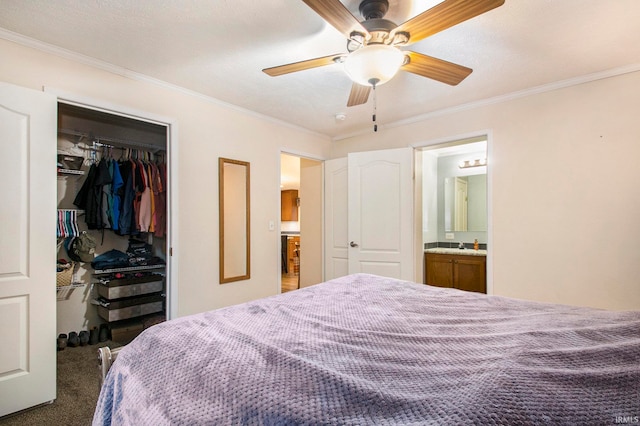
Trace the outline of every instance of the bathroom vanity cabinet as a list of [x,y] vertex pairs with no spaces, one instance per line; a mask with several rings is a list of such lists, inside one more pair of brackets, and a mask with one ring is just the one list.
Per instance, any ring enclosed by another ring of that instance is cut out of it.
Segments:
[[454,288],[467,291],[473,291],[482,293],[486,293],[486,256],[482,255],[470,254],[432,253],[427,252],[425,255],[425,270],[426,284],[436,286]]

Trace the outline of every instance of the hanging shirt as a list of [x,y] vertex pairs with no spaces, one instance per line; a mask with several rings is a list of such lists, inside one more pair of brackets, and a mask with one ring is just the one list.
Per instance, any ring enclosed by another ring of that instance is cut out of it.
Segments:
[[148,231],[151,233],[153,233],[155,229],[155,222],[154,224],[155,216],[155,203],[154,196],[155,198],[154,189],[153,169],[155,168],[155,165],[151,163],[147,163],[146,166],[147,167],[148,185],[150,192],[150,202],[151,212],[150,223]]
[[158,164],[157,167],[158,168],[157,195],[154,199],[156,203],[155,214],[156,219],[154,235],[157,237],[164,237],[166,233],[166,191],[167,185],[166,168],[166,164]]
[[119,235],[127,235],[131,234],[132,217],[134,217],[133,207],[135,195],[133,180],[134,180],[133,163],[129,160],[120,163],[120,170],[124,184],[121,189],[121,197],[122,205],[120,210],[119,223]]
[[105,161],[107,172],[109,177],[108,182],[102,185],[101,196],[101,211],[103,224],[103,228],[112,228],[112,198],[111,194],[112,192],[113,170],[113,161],[110,159]]
[[148,232],[151,220],[151,190],[147,184],[149,181],[146,168],[144,164],[140,162],[140,168],[144,183],[144,188],[140,196],[139,215],[138,219],[139,229],[142,232]]
[[115,231],[119,230],[119,222],[121,203],[121,189],[124,183],[120,171],[120,167],[117,161],[113,160],[113,178],[111,190],[111,219],[112,229]]

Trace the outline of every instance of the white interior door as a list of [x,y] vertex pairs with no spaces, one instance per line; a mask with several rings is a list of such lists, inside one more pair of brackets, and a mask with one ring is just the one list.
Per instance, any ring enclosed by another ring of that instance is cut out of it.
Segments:
[[458,177],[455,180],[454,188],[455,194],[455,206],[454,210],[455,224],[454,230],[460,232],[467,232],[467,216],[468,218],[467,210],[468,190],[467,181]]
[[0,340],[2,347],[0,351],[0,416],[5,415],[56,399],[56,306],[55,261],[56,151],[57,101],[55,96],[27,89],[0,83],[0,144],[3,154],[0,158],[0,270]]
[[396,149],[355,153],[348,154],[348,197],[349,273],[367,273],[414,281],[413,225],[413,148]]
[[324,161],[325,203],[325,262],[325,281],[349,274],[348,215],[348,172],[347,157]]

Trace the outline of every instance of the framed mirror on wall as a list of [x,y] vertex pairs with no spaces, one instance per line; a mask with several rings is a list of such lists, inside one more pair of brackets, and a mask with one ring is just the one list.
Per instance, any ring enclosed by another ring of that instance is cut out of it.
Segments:
[[487,232],[487,182],[486,173],[463,176],[449,176],[444,178],[444,226],[446,232]]
[[250,163],[246,162],[224,158],[219,158],[219,233],[220,237],[219,258],[220,284],[250,279]]

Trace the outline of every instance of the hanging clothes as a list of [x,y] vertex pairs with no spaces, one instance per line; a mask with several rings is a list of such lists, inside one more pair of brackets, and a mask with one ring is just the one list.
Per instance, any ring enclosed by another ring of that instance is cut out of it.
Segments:
[[166,165],[162,163],[153,163],[148,153],[127,150],[127,154],[119,161],[104,157],[90,166],[86,179],[74,200],[74,204],[85,211],[85,219],[88,229],[112,229],[117,235],[135,235],[148,232],[158,237],[164,237],[166,233]]
[[154,198],[155,204],[155,218],[154,235],[157,237],[164,237],[166,233],[166,181],[167,183],[166,174],[166,164],[162,163],[157,165],[158,173],[156,184],[157,184],[157,192]]

